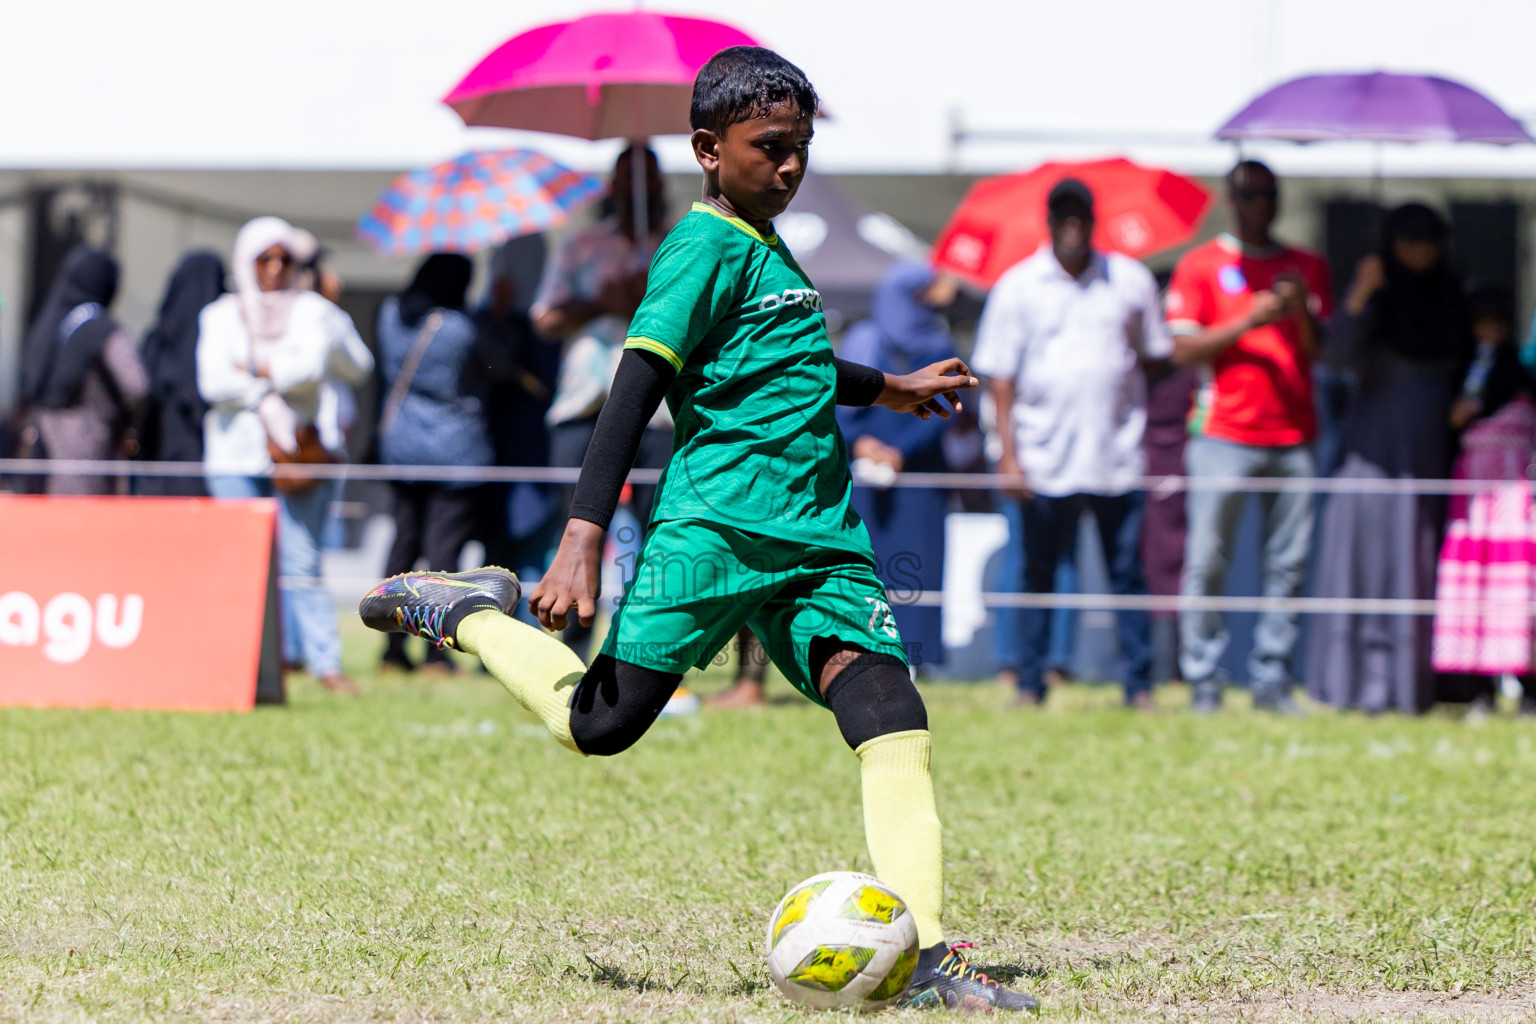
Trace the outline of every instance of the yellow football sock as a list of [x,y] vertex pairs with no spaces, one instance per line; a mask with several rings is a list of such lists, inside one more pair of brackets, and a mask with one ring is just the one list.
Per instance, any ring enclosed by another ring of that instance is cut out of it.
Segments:
[[574,688],[586,672],[586,667],[576,653],[554,636],[491,608],[465,616],[455,632],[455,647],[478,656],[489,671],[525,708],[536,716],[563,746],[581,754],[572,737],[569,702]]
[[863,806],[867,843],[876,876],[902,897],[913,915],[921,947],[926,948],[942,941],[943,863],[941,829],[935,805],[930,773],[930,735],[925,729],[886,734],[861,744],[855,752],[861,763]]

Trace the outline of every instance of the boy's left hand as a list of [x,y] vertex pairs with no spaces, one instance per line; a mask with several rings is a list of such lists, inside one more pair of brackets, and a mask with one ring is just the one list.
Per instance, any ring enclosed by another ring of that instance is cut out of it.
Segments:
[[[926,421],[934,414],[947,419],[951,416],[951,406],[955,412],[963,408],[956,392],[976,388],[979,383],[962,360],[955,357],[928,366],[907,375],[885,374],[885,386],[875,404],[902,413],[911,413]],[[945,406],[941,398],[948,401],[949,407]]]

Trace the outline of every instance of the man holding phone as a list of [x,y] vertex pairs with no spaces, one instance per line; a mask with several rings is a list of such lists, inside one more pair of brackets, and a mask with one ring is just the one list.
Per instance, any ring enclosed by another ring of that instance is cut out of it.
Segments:
[[[1190,478],[1311,477],[1316,472],[1309,444],[1315,433],[1311,365],[1319,350],[1322,323],[1332,313],[1327,265],[1317,254],[1277,242],[1270,231],[1278,212],[1277,178],[1266,165],[1252,160],[1240,162],[1227,177],[1236,230],[1190,250],[1175,268],[1166,299],[1166,317],[1174,342],[1174,363],[1201,366],[1203,381],[1190,416],[1186,464]],[[1182,592],[1187,598],[1220,595],[1246,491],[1202,488],[1197,478],[1187,498],[1188,530]],[[1303,582],[1310,545],[1312,506],[1309,492],[1263,492],[1263,596],[1281,598],[1298,596]],[[1256,708],[1294,713],[1290,694],[1292,652],[1299,632],[1296,613],[1266,612],[1258,617],[1248,669]],[[1220,612],[1186,611],[1181,616],[1181,670],[1194,689],[1194,709],[1208,713],[1219,708],[1222,693],[1215,671],[1229,639]]]

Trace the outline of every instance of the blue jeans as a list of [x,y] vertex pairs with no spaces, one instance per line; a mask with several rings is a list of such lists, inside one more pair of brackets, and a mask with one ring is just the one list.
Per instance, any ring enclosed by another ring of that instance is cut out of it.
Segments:
[[[1058,497],[1038,495],[1022,504],[1026,593],[1051,593],[1058,561],[1064,551],[1074,551],[1082,512],[1091,511],[1097,525],[1109,573],[1111,590],[1116,595],[1145,595],[1140,546],[1145,503],[1142,493],[1119,495],[1078,494]],[[1122,678],[1127,702],[1151,688],[1151,647],[1149,622],[1145,610],[1116,611],[1117,635],[1122,655]],[[1051,613],[1048,609],[1023,609],[1019,618],[1022,649],[1019,690],[1042,695]]]
[[269,479],[238,476],[208,476],[208,493],[219,499],[242,499],[279,497],[278,536],[278,575],[284,662],[303,665],[316,678],[339,674],[342,650],[333,598],[321,579],[321,538],[336,485],[327,482],[302,495],[278,495]]
[[[1224,592],[1230,549],[1248,494],[1244,491],[1203,489],[1196,486],[1187,491],[1187,540],[1181,594],[1187,597],[1217,596]],[[1300,491],[1259,493],[1263,522],[1262,576],[1264,597],[1289,598],[1299,596],[1305,578],[1312,528],[1312,494]],[[1211,437],[1193,437],[1184,452],[1190,478],[1304,478],[1314,476],[1313,455],[1305,446],[1265,447],[1241,444]],[[1258,615],[1248,669],[1254,694],[1272,696],[1285,692],[1291,683],[1291,660],[1299,631],[1297,613],[1267,611]],[[1185,611],[1180,616],[1181,668],[1183,677],[1196,688],[1215,689],[1217,667],[1230,639],[1220,611]]]
[[[1024,582],[1023,516],[1020,499],[998,497],[996,507],[1006,516],[1009,542],[999,552],[997,590],[1006,593],[1021,593]],[[1076,609],[1058,608],[1051,611],[1050,639],[1044,667],[1070,673],[1074,670],[1076,636],[1078,615]],[[993,656],[998,671],[1009,670],[1017,672],[1022,656],[1020,637],[1022,608],[1001,608],[996,611],[993,638]],[[1075,594],[1078,590],[1075,541],[1060,550],[1052,592],[1060,594]]]

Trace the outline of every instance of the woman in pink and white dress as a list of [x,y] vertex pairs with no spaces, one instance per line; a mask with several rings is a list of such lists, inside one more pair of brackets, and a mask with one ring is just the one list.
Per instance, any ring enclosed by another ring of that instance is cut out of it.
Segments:
[[1524,688],[1521,713],[1536,714],[1536,675],[1533,671],[1533,603],[1536,599],[1536,537],[1530,481],[1536,455],[1536,383],[1522,366],[1513,337],[1513,299],[1507,292],[1490,288],[1471,298],[1477,350],[1451,414],[1451,427],[1462,433],[1453,472],[1454,479],[1504,481],[1472,494],[1451,496],[1447,531],[1439,560],[1433,640],[1433,665],[1439,673],[1478,677],[1471,689],[1475,707],[1491,706],[1497,677],[1510,673],[1519,677]]

